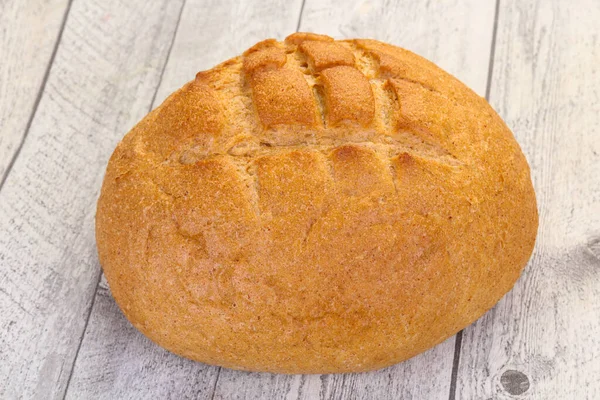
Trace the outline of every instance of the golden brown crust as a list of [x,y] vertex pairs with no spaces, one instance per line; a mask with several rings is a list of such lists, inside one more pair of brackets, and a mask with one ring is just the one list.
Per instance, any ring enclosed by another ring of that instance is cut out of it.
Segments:
[[278,46],[278,44],[275,40],[271,39],[270,40],[266,40],[255,45],[244,53],[244,69],[246,73],[253,73],[259,69],[273,68],[273,69],[281,67],[286,63],[286,54],[284,49]]
[[348,49],[336,42],[316,41],[303,41],[299,46],[299,52],[304,54],[309,61],[311,68],[314,72],[319,72],[328,68],[342,65],[347,66],[354,66],[355,61],[353,53]]
[[355,68],[347,66],[335,66],[321,72],[320,78],[323,83],[325,96],[324,106],[327,111],[326,114],[327,126],[333,127],[338,125],[343,122],[357,123],[366,127],[371,125],[374,115],[374,100],[372,90],[369,82],[367,78]]
[[316,106],[311,90],[302,73],[297,70],[280,68],[271,70],[261,71],[252,75],[250,81],[254,103],[261,121],[267,128],[276,125],[306,125],[310,126],[315,124]]
[[283,41],[261,41],[242,55],[201,73],[140,122],[117,147],[109,163],[98,205],[96,227],[99,257],[114,296],[127,318],[151,339],[175,353],[204,362],[240,369],[293,373],[366,371],[397,363],[435,345],[477,319],[511,288],[531,254],[537,229],[537,211],[527,163],[508,128],[486,102],[437,66],[403,49],[372,40],[335,41],[327,36],[299,33]]

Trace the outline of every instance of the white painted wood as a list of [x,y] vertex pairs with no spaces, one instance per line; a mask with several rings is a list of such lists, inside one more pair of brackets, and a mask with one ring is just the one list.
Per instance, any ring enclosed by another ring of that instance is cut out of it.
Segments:
[[4,177],[6,169],[13,157],[25,133],[28,122],[32,113],[59,34],[69,0],[6,0],[0,2],[0,54],[2,58],[0,65],[0,183]]
[[[76,362],[67,394],[67,399],[143,399],[147,398],[200,399],[212,399],[219,368],[185,360],[154,345],[127,322],[108,293],[108,288],[104,280],[99,287],[88,326]],[[207,1],[199,0],[187,0],[182,15],[173,46],[154,105],[158,105],[168,94],[195,77],[197,72],[239,54],[258,41],[270,37],[283,38],[296,29],[302,1],[271,0],[255,3],[250,1],[228,0]],[[121,136],[126,133],[126,126],[122,126]]]
[[495,12],[495,0],[457,0],[435,1],[403,0],[306,0],[300,30],[321,32],[337,38],[353,38],[358,37],[378,39],[408,49],[432,61],[464,82],[481,96],[485,95]]
[[[474,90],[483,95],[486,89],[495,7],[495,2],[468,1],[434,2],[403,1],[399,2],[378,1],[306,0],[300,30],[324,33],[338,38],[353,37],[370,37],[406,47],[438,63],[469,83]],[[449,399],[455,340],[451,339],[423,354],[396,366],[366,374],[319,375],[284,377],[267,374],[246,374],[223,369],[216,386],[215,399],[257,399],[261,398],[316,399]]]
[[484,318],[465,331],[458,374],[457,399],[599,399],[600,395],[600,60],[600,1],[582,0],[574,3],[557,0],[501,0],[491,94],[491,102],[512,128],[530,162],[540,210],[540,226],[535,254],[515,288]]
[[260,373],[245,373],[222,369],[216,386],[214,399],[224,400],[229,399],[284,399],[289,400],[338,399],[443,399],[448,400],[454,348],[454,337],[437,346],[403,363],[382,370],[358,374],[302,375],[279,375]]
[[210,399],[219,369],[176,356],[157,346],[135,329],[126,319],[110,294],[106,286],[102,285],[97,292],[92,313],[67,394],[67,399],[188,399]]
[[283,39],[290,34],[296,31],[302,0],[263,0],[259,1],[245,0],[188,0],[180,23],[175,42],[154,106],[158,106],[168,95],[194,78],[197,72],[208,69],[235,56],[239,55],[258,41],[269,38]]
[[121,135],[147,112],[164,64],[180,11],[181,1],[109,0],[98,2],[75,0],[70,10],[63,35],[41,100],[26,141],[0,193],[0,395],[2,399],[25,398],[53,399],[63,396],[81,338],[99,277],[93,229],[95,204],[107,160]]

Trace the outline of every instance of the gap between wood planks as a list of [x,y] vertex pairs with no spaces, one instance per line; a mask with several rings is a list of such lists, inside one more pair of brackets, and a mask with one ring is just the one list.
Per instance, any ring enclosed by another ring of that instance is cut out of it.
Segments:
[[[98,288],[102,277],[102,271],[100,271],[95,286],[94,292],[87,316],[83,327],[83,331],[73,360],[63,395],[63,400],[66,398],[76,364],[85,336],[92,313],[95,301],[96,301]],[[162,82],[163,78],[173,47],[182,15],[187,0],[183,0],[181,6],[172,39],[171,40],[165,61],[163,65],[159,79],[149,108],[148,113],[154,108],[154,104],[156,100],[157,94]],[[62,28],[64,28],[64,22],[66,21],[70,6],[73,0],[70,0],[65,17],[57,45],[55,49],[55,53],[62,35]],[[54,59],[54,52],[51,61],[51,63]]]
[[[486,86],[485,99],[489,102],[495,54],[496,40],[497,35],[500,0],[496,0],[492,37],[489,61],[487,82]],[[449,400],[455,400],[456,394],[458,373],[463,335],[463,329],[456,334],[454,356],[451,377]]]
[[1,192],[15,162],[19,155],[30,130],[33,121],[35,116],[43,94],[45,90],[50,71],[54,62],[60,42],[61,42],[66,23],[71,7],[73,0],[69,0],[62,19],[57,38],[45,71],[43,77],[38,93],[35,99],[33,108],[26,125],[25,131],[11,159],[4,172],[4,175],[0,177],[0,190]]

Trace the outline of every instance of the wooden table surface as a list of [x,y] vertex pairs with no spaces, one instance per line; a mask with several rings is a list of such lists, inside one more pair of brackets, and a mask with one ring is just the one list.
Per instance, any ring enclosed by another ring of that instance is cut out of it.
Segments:
[[[0,398],[82,399],[600,399],[600,0],[444,0],[286,0],[0,0]],[[460,78],[489,101],[512,128],[531,165],[540,211],[540,226],[536,250],[521,279],[496,307],[461,333],[418,357],[381,371],[362,374],[293,376],[238,372],[184,360],[156,346],[130,326],[114,302],[97,262],[93,228],[96,202],[108,158],[116,144],[133,125],[175,89],[194,77],[196,72],[238,54],[257,41],[269,37],[282,38],[297,30],[321,32],[338,38],[371,37],[405,47],[427,57]]]

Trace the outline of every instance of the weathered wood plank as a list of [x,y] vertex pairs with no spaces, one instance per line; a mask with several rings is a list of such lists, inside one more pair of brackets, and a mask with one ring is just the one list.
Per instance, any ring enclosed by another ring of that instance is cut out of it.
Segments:
[[66,398],[75,399],[210,399],[218,372],[218,368],[178,357],[157,346],[145,337],[128,322],[111,296],[104,279],[99,287],[90,319],[69,387]]
[[123,132],[147,112],[164,64],[180,11],[181,1],[126,1],[112,0],[93,2],[76,0],[72,5],[47,83],[26,141],[0,193],[0,330],[0,398],[62,398],[86,322],[100,273],[96,258],[93,225],[95,205],[107,159]]
[[245,373],[222,369],[216,387],[214,399],[224,400],[229,399],[284,399],[288,400],[339,399],[442,399],[447,400],[449,391],[454,345],[454,337],[434,348],[403,363],[382,370],[358,374],[302,375],[281,375],[261,373]]
[[188,0],[178,29],[175,43],[161,84],[157,93],[155,106],[159,105],[168,95],[195,77],[198,71],[208,69],[232,57],[237,56],[261,39],[272,38],[282,39],[296,30],[301,7],[302,0],[263,0],[259,2],[248,0],[237,1],[229,0],[212,0],[208,1]]
[[368,1],[354,0],[350,1],[338,0],[307,0],[301,21],[300,30],[322,32],[337,38],[348,38],[361,37],[378,39],[413,51],[437,64],[460,79],[479,94],[484,97],[487,82],[495,9],[495,0],[467,0],[433,1],[403,0],[399,1],[377,0]]
[[[468,1],[434,2],[405,1],[399,2],[375,1],[348,1],[336,0],[320,1],[306,0],[299,30],[323,33],[339,38],[348,37],[370,37],[389,42],[412,50],[437,63],[467,83],[480,94],[485,95],[495,10],[495,2]],[[339,399],[343,398],[364,399],[448,399],[454,352],[454,337],[429,351],[397,366],[365,374],[290,376],[281,376],[269,374],[248,374],[222,369],[215,390],[215,399],[247,399],[270,398],[301,399]]]
[[465,331],[458,374],[457,399],[511,399],[515,398],[534,399],[600,399],[600,207],[600,35],[600,2],[593,0],[583,0],[574,4],[557,0],[501,0],[491,94],[491,102],[512,128],[530,162],[540,210],[540,228],[534,256],[514,289],[484,318]]
[[2,59],[0,66],[0,182],[2,182],[7,168],[14,156],[26,132],[28,123],[37,103],[39,93],[44,81],[63,23],[69,0],[8,0],[0,2],[0,52]]
[[[107,284],[102,281],[97,292],[90,320],[77,358],[66,398],[122,399],[137,398],[212,399],[219,368],[183,359],[154,345],[127,322],[109,294]],[[228,0],[213,1],[187,0],[172,49],[155,102],[155,107],[170,93],[192,79],[199,70],[205,69],[240,53],[258,41],[268,37],[282,38],[296,29],[302,1],[269,0],[256,4],[250,1]],[[121,137],[125,132],[127,125],[122,127]]]

